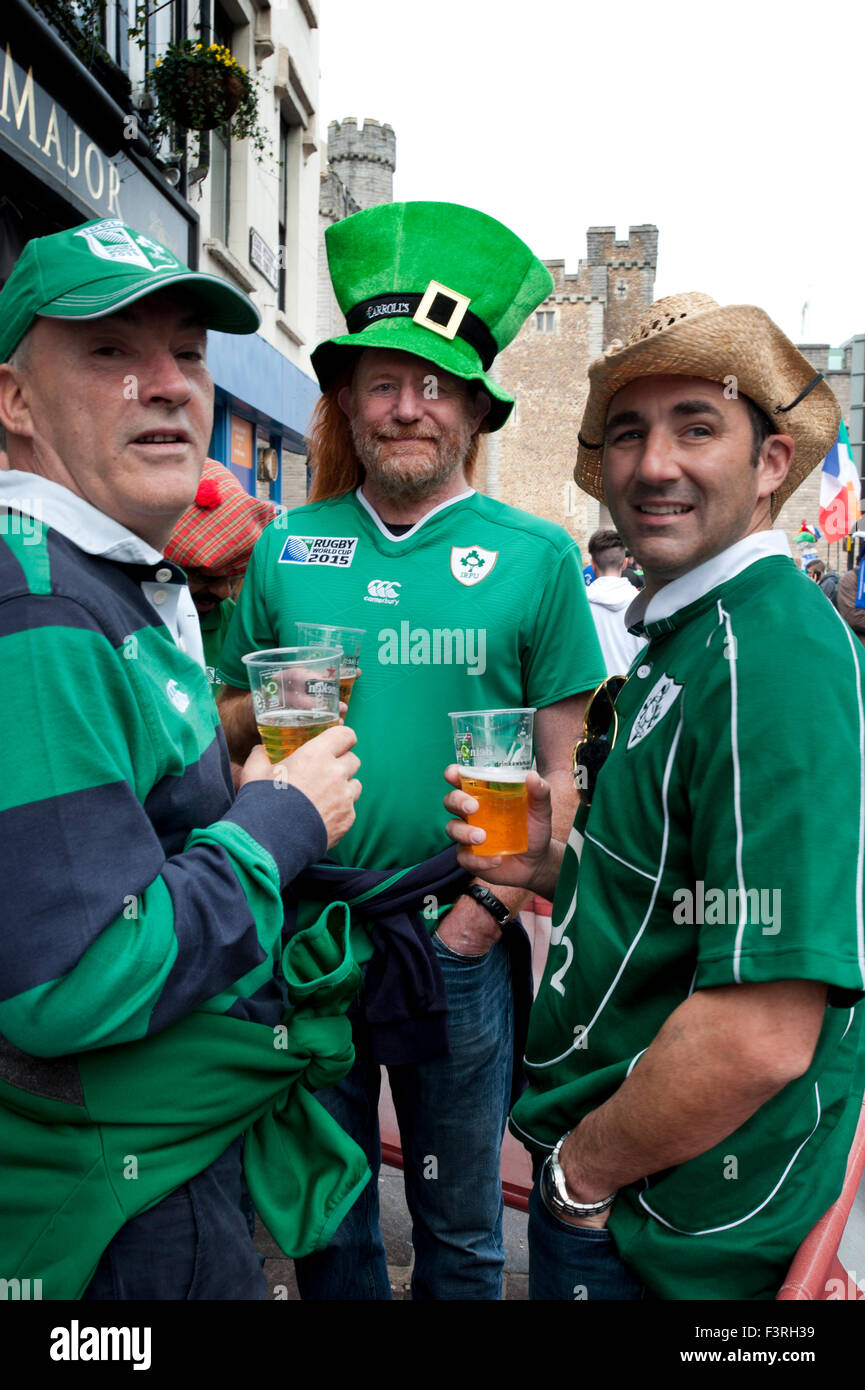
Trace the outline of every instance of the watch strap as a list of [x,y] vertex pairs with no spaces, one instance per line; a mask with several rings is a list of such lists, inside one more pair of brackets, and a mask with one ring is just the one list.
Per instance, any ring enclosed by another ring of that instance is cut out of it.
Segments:
[[510,918],[511,912],[487,887],[477,883],[471,885],[465,890],[465,894],[473,899],[488,912],[501,928]]
[[540,1191],[545,1204],[554,1214],[580,1218],[600,1215],[611,1207],[617,1195],[617,1190],[609,1196],[595,1203],[578,1203],[568,1195],[563,1169],[558,1158],[562,1145],[568,1134],[564,1134],[560,1139],[551,1153],[544,1162],[541,1172]]

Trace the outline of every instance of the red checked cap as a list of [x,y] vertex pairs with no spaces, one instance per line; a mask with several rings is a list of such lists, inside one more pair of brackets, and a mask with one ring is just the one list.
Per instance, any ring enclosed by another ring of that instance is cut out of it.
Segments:
[[210,457],[205,461],[194,503],[181,515],[172,532],[165,550],[166,557],[183,568],[207,571],[214,578],[242,573],[246,569],[254,546],[266,526],[275,518],[274,506],[249,495],[228,468]]

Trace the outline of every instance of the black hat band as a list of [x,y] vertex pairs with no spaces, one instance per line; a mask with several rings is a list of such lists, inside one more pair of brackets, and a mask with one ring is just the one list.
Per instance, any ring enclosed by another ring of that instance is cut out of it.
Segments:
[[[424,297],[421,293],[388,293],[365,299],[353,307],[345,316],[349,333],[359,334],[377,322],[396,317],[414,317]],[[498,352],[496,341],[484,322],[470,310],[466,310],[455,334],[471,345],[478,354],[485,372],[491,366]],[[446,327],[455,304],[444,294],[438,294],[427,311],[427,318]]]

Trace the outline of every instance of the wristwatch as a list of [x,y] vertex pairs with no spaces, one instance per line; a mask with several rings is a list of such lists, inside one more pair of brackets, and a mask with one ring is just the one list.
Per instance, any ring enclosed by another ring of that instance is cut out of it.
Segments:
[[489,912],[500,927],[504,926],[511,916],[510,910],[488,889],[479,883],[471,885],[465,890],[465,894],[473,899]]
[[542,1166],[540,1184],[540,1193],[547,1208],[555,1215],[582,1218],[599,1215],[611,1207],[617,1195],[617,1191],[600,1201],[592,1203],[579,1203],[569,1197],[562,1168],[559,1161],[559,1154],[563,1143],[568,1137],[569,1133],[562,1136]]

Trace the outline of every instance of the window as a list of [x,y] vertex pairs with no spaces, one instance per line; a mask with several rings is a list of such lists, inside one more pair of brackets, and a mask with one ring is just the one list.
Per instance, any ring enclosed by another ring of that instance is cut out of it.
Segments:
[[279,269],[278,308],[284,313],[286,309],[286,246],[288,181],[287,172],[289,148],[289,127],[285,119],[281,117],[279,133],[279,185],[278,208],[278,251]]
[[211,181],[211,207],[210,234],[227,246],[229,238],[230,176],[230,139],[226,126],[212,132],[210,177]]
[[829,349],[828,356],[827,370],[832,371],[843,371],[845,367],[845,352],[843,348]]
[[[211,234],[228,246],[230,226],[230,185],[231,151],[230,126],[226,125],[212,132],[211,162]],[[221,5],[217,3],[214,7],[212,41],[231,49],[233,30],[231,23]]]
[[540,311],[535,314],[536,322],[536,331],[540,333],[551,333],[555,332],[555,311]]
[[[147,72],[153,69],[156,60],[170,43],[181,38],[175,6],[159,4],[156,8],[149,6],[145,17],[145,59]],[[130,4],[130,15],[132,9]]]

